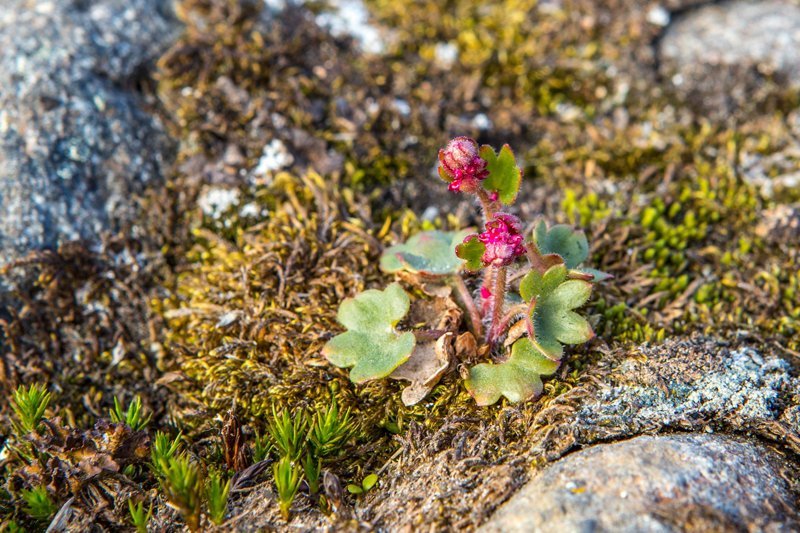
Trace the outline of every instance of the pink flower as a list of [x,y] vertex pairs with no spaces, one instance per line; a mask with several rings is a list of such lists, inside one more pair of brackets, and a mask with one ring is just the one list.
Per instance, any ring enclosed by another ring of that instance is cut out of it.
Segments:
[[521,222],[517,217],[504,213],[496,213],[492,219],[486,223],[484,232],[478,235],[478,239],[485,245],[485,251],[481,260],[485,266],[506,266],[510,264],[518,257],[525,254],[525,248],[521,231]]
[[449,142],[446,147],[439,151],[439,173],[445,180],[450,181],[449,190],[471,193],[476,192],[480,181],[488,177],[487,165],[486,161],[480,157],[478,143],[469,137],[456,137]]

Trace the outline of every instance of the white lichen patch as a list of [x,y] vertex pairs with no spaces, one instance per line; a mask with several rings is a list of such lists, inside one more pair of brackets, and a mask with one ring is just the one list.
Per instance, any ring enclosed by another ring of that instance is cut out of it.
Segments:
[[263,175],[270,174],[287,167],[294,162],[294,157],[288,150],[282,141],[278,139],[274,139],[264,147],[262,154],[254,170],[255,175]]
[[214,219],[219,219],[231,208],[239,203],[240,199],[240,191],[237,189],[228,189],[216,187],[206,189],[199,198],[198,203],[204,215]]
[[332,10],[321,13],[315,18],[319,26],[327,28],[335,36],[351,36],[359,43],[362,50],[368,53],[379,54],[385,50],[385,43],[378,28],[371,24],[368,10],[362,0],[331,0],[329,4]]

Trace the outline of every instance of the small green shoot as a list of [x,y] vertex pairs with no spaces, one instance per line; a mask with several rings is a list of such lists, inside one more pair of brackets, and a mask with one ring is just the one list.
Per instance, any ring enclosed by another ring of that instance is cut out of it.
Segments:
[[311,494],[316,494],[319,492],[320,484],[320,477],[322,464],[319,458],[314,456],[311,452],[307,452],[303,460],[303,467],[305,478]]
[[45,486],[40,486],[29,490],[23,489],[20,494],[26,505],[24,509],[25,513],[29,515],[32,519],[39,521],[48,521],[58,510],[58,506],[53,503]]
[[360,485],[352,484],[347,484],[347,489],[351,494],[358,495],[368,492],[378,481],[378,476],[375,474],[370,474],[365,477],[362,481]]
[[303,411],[300,411],[291,416],[287,410],[283,410],[278,414],[273,405],[272,414],[272,418],[268,425],[268,431],[271,436],[272,444],[280,451],[282,456],[288,457],[293,461],[298,459],[304,450],[308,420]]
[[170,463],[176,456],[180,448],[181,443],[182,433],[179,433],[173,441],[167,435],[159,430],[156,434],[151,446],[151,465],[155,473],[160,477],[164,476]]
[[284,457],[273,464],[273,474],[276,487],[278,494],[280,509],[283,518],[288,521],[290,514],[290,508],[301,482],[303,475],[301,469],[297,467],[289,457]]
[[0,524],[0,532],[5,533],[25,533],[25,529],[18,525],[15,521],[11,520],[5,524]]
[[253,454],[254,462],[258,463],[268,458],[274,447],[271,440],[271,435],[268,430],[263,436],[256,431],[253,447]]
[[161,481],[161,488],[170,506],[179,511],[190,531],[199,531],[203,483],[198,465],[185,455],[171,459],[164,473],[164,477]]
[[139,431],[145,428],[149,423],[153,414],[148,412],[147,416],[144,416],[141,397],[137,396],[124,412],[118,398],[114,397],[114,408],[109,410],[109,414],[112,422],[125,424],[135,431]]
[[32,384],[26,389],[24,385],[20,385],[13,393],[12,409],[15,414],[17,419],[15,425],[18,433],[25,434],[39,431],[44,414],[49,405],[51,399],[51,395],[42,384]]
[[222,477],[218,472],[214,472],[209,475],[206,485],[206,493],[208,505],[208,514],[211,521],[216,525],[221,525],[224,521],[228,503],[228,497],[231,485],[231,481],[223,482]]
[[144,504],[141,500],[135,504],[132,499],[127,501],[132,524],[136,529],[137,533],[147,533],[147,525],[152,517],[153,509],[152,502],[147,512],[144,509]]
[[308,438],[317,456],[326,457],[336,454],[350,437],[354,429],[350,417],[350,410],[340,413],[335,396],[326,410],[316,410],[309,433]]

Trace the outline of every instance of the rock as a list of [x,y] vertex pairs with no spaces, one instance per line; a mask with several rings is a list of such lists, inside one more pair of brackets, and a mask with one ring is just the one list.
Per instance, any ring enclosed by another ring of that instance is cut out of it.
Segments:
[[800,87],[800,6],[790,0],[735,0],[700,7],[677,17],[667,29],[659,43],[660,68],[662,75],[668,77],[679,94],[686,96],[696,107],[713,112],[722,117],[740,108],[763,103],[775,87],[764,81],[769,79],[777,83],[778,87]]
[[[756,424],[777,420],[782,416],[783,399],[799,388],[800,383],[791,376],[789,362],[774,356],[764,356],[750,348],[730,350],[712,341],[694,340],[640,348],[641,357],[631,357],[622,361],[604,385],[596,393],[596,397],[582,404],[575,417],[575,424],[587,430],[620,431],[615,437],[668,427],[701,430],[708,424],[739,429],[752,427]],[[800,435],[800,427],[793,427],[792,432]]]
[[777,466],[782,459],[777,453],[763,446],[722,436],[695,434],[696,435],[644,436],[621,442],[598,445],[572,454],[542,470],[492,516],[479,532],[570,531],[666,532],[671,531],[790,531],[800,527],[800,519],[782,467]]
[[145,111],[145,101],[136,89],[150,63],[176,38],[180,27],[163,1],[155,0],[42,1],[38,0],[7,0],[0,15],[0,159],[0,265],[31,249],[54,246],[69,240],[84,239],[95,245],[104,231],[117,231],[133,221],[136,213],[130,197],[162,181],[166,165],[171,161],[173,146],[159,120]]

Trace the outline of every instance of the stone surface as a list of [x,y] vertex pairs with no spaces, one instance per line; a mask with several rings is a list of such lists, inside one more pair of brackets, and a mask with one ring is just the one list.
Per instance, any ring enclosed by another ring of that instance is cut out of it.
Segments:
[[664,532],[675,531],[790,531],[800,526],[794,500],[783,477],[778,454],[762,446],[721,436],[696,434],[695,435],[643,436],[617,443],[599,445],[574,453],[542,470],[503,506],[480,530],[487,533],[525,531],[553,532],[572,531]]
[[725,114],[766,99],[772,87],[764,83],[764,78],[770,78],[780,86],[800,87],[800,5],[790,0],[735,0],[699,7],[673,19],[659,43],[659,54],[662,74],[670,79],[676,89],[695,101],[699,107]]
[[173,147],[160,122],[144,110],[144,98],[136,91],[147,67],[178,34],[179,25],[167,8],[169,3],[156,0],[47,1],[35,0],[6,0],[0,14],[0,147],[0,264],[31,249],[54,246],[66,240],[83,239],[96,243],[103,231],[120,229],[133,220],[136,211],[129,197],[161,181]]
[[[702,430],[706,424],[739,428],[750,427],[754,424],[777,420],[782,416],[783,404],[781,398],[800,388],[800,383],[790,375],[790,364],[777,356],[764,356],[751,348],[729,350],[712,342],[689,341],[652,347],[642,347],[639,351],[643,358],[633,357],[623,360],[593,399],[583,404],[576,414],[575,424],[585,428],[628,428],[631,433],[671,427]],[[796,427],[793,432],[800,433],[800,428]]]

